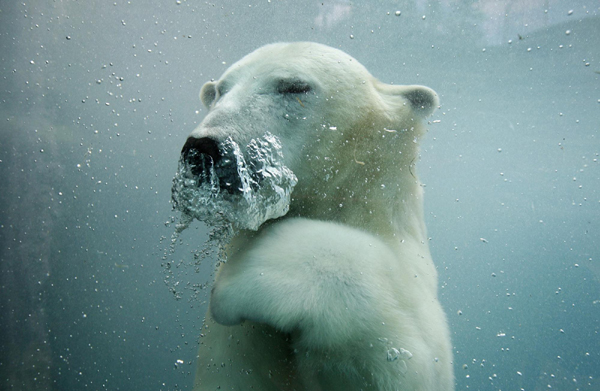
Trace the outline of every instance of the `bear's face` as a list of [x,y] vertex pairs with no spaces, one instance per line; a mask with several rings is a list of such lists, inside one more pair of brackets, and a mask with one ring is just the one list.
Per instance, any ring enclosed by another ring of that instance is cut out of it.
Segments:
[[[431,89],[419,86],[398,86],[386,85],[373,78],[367,70],[354,59],[341,51],[322,45],[311,43],[270,44],[248,55],[230,67],[218,81],[206,83],[201,89],[200,98],[209,111],[202,123],[192,132],[182,151],[182,163],[190,167],[188,176],[197,177],[197,186],[212,179],[208,172],[212,168],[213,176],[218,177],[218,193],[225,197],[244,196],[244,178],[240,179],[239,160],[234,149],[238,148],[255,187],[259,187],[266,176],[252,171],[269,171],[269,164],[254,165],[249,161],[262,154],[260,144],[271,151],[280,143],[281,149],[268,159],[273,161],[278,170],[291,170],[299,182],[292,199],[314,200],[322,192],[333,192],[332,186],[354,193],[358,190],[348,180],[356,182],[356,174],[363,175],[369,179],[373,176],[385,176],[389,169],[414,158],[416,151],[415,141],[422,131],[419,120],[432,112],[437,104],[437,97]],[[288,177],[287,185],[295,186],[296,182]]]
[[[220,142],[229,137],[246,146],[250,140],[263,135],[268,131],[283,141],[283,154],[287,164],[295,171],[301,170],[303,158],[299,150],[315,153],[315,144],[324,130],[334,130],[340,127],[352,128],[361,117],[361,113],[373,100],[367,84],[361,82],[372,78],[364,68],[345,53],[318,45],[303,47],[279,45],[271,45],[253,52],[228,69],[218,81],[206,83],[201,90],[200,96],[203,103],[210,111],[202,123],[190,136],[199,139],[208,137]],[[329,132],[325,137],[332,141],[341,132]]]

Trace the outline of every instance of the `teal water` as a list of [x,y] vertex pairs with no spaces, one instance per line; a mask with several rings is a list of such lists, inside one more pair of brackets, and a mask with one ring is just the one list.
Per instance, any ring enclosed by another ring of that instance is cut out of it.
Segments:
[[442,107],[432,116],[416,170],[425,186],[426,215],[432,253],[438,269],[441,300],[448,316],[454,345],[457,390],[596,390],[600,388],[599,324],[600,294],[600,165],[599,116],[600,104],[600,24],[598,4],[594,1],[498,2],[378,2],[321,1],[296,4],[272,0],[244,2],[229,0],[217,4],[174,1],[152,5],[122,1],[103,4],[71,1],[43,4],[9,3],[0,7],[0,125],[0,388],[10,390],[175,390],[192,388],[196,350],[212,277],[215,254],[202,247],[209,231],[196,222],[171,244],[175,226],[170,201],[172,180],[185,138],[207,113],[197,98],[201,86],[244,55],[265,43],[290,40],[315,40],[347,51],[384,82],[428,85],[439,93]]

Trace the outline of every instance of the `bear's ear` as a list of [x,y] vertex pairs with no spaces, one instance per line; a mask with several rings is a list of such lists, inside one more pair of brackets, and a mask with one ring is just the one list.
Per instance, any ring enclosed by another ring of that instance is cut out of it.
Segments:
[[401,86],[402,94],[411,104],[413,110],[423,117],[428,117],[436,110],[439,104],[439,99],[437,93],[430,88],[418,85],[410,85],[408,86]]
[[200,99],[203,104],[206,108],[210,107],[214,101],[216,97],[216,83],[212,82],[206,82],[201,89],[200,94]]
[[439,104],[439,98],[435,91],[428,87],[417,85],[390,85],[381,83],[378,87],[378,89],[382,95],[390,97],[392,102],[394,96],[400,96],[405,99],[404,104],[408,103],[416,114],[423,118],[427,117],[435,111]]

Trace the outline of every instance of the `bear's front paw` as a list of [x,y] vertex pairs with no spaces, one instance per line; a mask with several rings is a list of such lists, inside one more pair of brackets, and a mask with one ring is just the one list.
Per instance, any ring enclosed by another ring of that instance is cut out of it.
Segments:
[[242,323],[244,319],[241,313],[238,312],[236,302],[228,298],[229,295],[217,286],[214,286],[211,292],[210,309],[210,313],[213,319],[219,324],[227,326],[233,326]]

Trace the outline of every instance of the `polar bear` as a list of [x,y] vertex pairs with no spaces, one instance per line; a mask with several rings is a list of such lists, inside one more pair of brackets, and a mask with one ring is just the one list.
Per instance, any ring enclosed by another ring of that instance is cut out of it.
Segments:
[[314,43],[276,43],[259,48],[230,67],[219,80],[206,83],[200,91],[201,102],[210,110],[200,125],[191,133],[182,151],[182,162],[195,167],[191,175],[206,180],[208,167],[199,168],[198,157],[221,169],[212,173],[220,178],[221,194],[240,192],[234,169],[229,171],[221,144],[230,139],[243,146],[267,132],[280,139],[283,161],[297,178],[286,215],[263,222],[256,230],[239,229],[226,248],[227,258],[218,268],[200,340],[194,390],[378,390],[445,391],[454,389],[451,344],[445,316],[437,297],[437,275],[428,247],[423,211],[422,189],[413,168],[418,156],[418,142],[424,131],[423,119],[433,113],[439,102],[436,93],[427,87],[412,85],[387,85],[377,80],[356,60],[340,50]]

